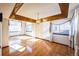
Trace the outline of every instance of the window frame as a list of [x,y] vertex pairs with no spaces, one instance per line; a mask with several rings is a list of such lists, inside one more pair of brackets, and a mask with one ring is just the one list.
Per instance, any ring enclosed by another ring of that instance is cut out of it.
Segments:
[[9,32],[21,32],[22,30],[22,22],[21,21],[13,20],[9,20],[8,22],[8,26],[10,26],[10,21],[13,21],[20,22],[21,26],[21,31],[10,31],[9,29]]
[[31,27],[31,30],[26,30],[26,28],[28,25],[32,27],[32,26],[32,22],[31,24],[27,24],[27,21],[25,24],[25,31],[28,32],[32,32],[32,29]]

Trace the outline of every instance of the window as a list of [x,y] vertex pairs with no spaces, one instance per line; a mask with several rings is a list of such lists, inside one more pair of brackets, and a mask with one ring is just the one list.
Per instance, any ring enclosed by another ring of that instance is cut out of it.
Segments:
[[32,23],[27,22],[26,25],[26,32],[32,32]]
[[59,32],[59,25],[53,25],[53,31],[55,32]]
[[71,29],[70,28],[70,23],[68,22],[60,25],[60,30],[63,31]]
[[52,29],[53,29],[54,34],[55,33],[62,34],[67,34],[68,35],[69,34],[70,26],[70,22],[67,22],[63,24],[54,24]]
[[19,21],[10,20],[9,23],[9,32],[20,32],[21,30],[21,22]]

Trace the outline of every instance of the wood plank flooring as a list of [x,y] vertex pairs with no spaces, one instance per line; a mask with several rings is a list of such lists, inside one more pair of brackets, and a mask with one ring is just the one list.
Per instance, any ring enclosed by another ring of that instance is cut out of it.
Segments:
[[[5,56],[72,56],[74,52],[75,51],[71,48],[67,46],[63,45],[57,43],[44,40],[40,39],[34,39],[37,41],[33,41],[31,38],[30,40],[32,41],[31,43],[32,47],[30,47],[28,51],[27,47],[24,47],[26,48],[22,51],[21,52],[15,49],[14,50],[14,52],[11,52],[9,51],[13,49],[14,48],[8,47],[6,47],[2,49],[2,55]],[[29,51],[31,48],[32,51],[31,52]],[[29,40],[27,41],[28,43],[29,41]],[[29,45],[30,44],[26,45],[29,46]]]

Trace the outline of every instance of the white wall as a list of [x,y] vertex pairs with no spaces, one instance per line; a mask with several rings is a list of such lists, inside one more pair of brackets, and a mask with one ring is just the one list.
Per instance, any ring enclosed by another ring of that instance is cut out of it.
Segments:
[[8,35],[9,37],[8,32],[8,19],[3,19],[2,26],[2,47],[8,46]]
[[33,23],[32,28],[33,29],[32,36],[37,37],[39,37],[39,24]]
[[[53,28],[51,33],[49,32],[50,22],[43,22],[39,24],[33,24],[33,31],[35,32],[35,36],[39,38],[41,38],[47,40],[52,41],[63,44],[68,45],[70,45],[69,37],[67,36],[65,36],[61,35],[63,36],[59,35],[55,35],[51,34],[53,33]],[[52,40],[52,38],[53,38],[53,39]]]
[[50,22],[43,22],[41,23],[40,24],[40,29],[41,33],[40,34],[40,38],[46,39],[47,40],[51,40],[50,34],[51,35],[49,28],[50,28]]
[[62,35],[53,35],[53,41],[59,43],[67,45],[71,46],[70,45],[70,41],[68,36]]
[[43,22],[41,23],[37,23],[33,24],[33,32],[34,36],[40,38],[48,40],[50,40],[50,35],[49,30],[50,22]]

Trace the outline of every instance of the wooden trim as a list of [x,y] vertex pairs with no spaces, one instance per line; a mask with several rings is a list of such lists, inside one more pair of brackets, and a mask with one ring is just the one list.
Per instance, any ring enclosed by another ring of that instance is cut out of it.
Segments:
[[5,46],[3,47],[2,48],[2,49],[8,47],[10,46]]
[[19,15],[16,14],[21,7],[22,7],[23,3],[16,3],[12,12],[10,16],[8,17],[16,20],[18,20],[30,22],[36,23],[36,20],[26,17]]
[[51,16],[44,18],[42,18],[42,20],[45,19],[47,19],[47,21],[57,20],[60,19],[67,18],[68,15],[69,5],[68,3],[59,3],[60,8],[61,12],[61,14],[56,14],[58,15]]
[[59,3],[60,8],[62,16],[63,14],[66,19],[68,15],[69,5],[68,3]]
[[21,7],[23,4],[24,3],[16,3],[10,16],[9,17],[9,18],[13,18],[17,12]]
[[53,41],[51,41],[57,44],[66,46],[70,48],[73,48],[69,46],[64,44]]
[[17,15],[15,15],[15,19],[17,20],[28,21],[26,22],[31,22],[35,23],[36,21],[36,20],[29,18],[23,16]]
[[61,14],[57,14],[59,15],[50,16],[42,19],[42,20],[45,19],[47,20],[45,21],[49,21],[61,19],[66,18]]
[[1,49],[1,45],[0,47]]

